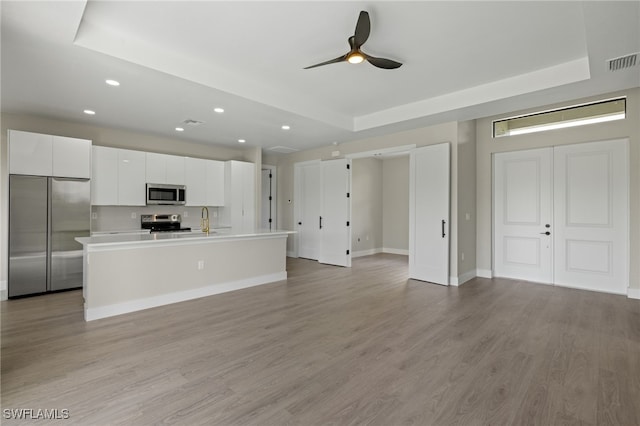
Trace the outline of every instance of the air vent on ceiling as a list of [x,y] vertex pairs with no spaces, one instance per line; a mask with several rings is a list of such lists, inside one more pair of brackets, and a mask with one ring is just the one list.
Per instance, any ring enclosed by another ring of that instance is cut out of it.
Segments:
[[297,149],[284,146],[276,146],[274,147],[268,149],[268,150],[279,153],[283,153],[286,154],[296,152],[299,150]]
[[203,121],[196,120],[192,119],[185,119],[182,123],[185,125],[193,126],[197,126],[203,124]]
[[638,53],[634,53],[628,55],[608,60],[609,68],[610,71],[616,71],[627,68],[635,66],[637,63]]

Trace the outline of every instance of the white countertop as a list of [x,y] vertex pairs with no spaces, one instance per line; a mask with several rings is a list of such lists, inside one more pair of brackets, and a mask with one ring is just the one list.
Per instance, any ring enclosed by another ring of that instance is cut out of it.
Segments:
[[182,232],[144,233],[124,233],[93,235],[90,237],[78,237],[74,239],[87,248],[98,249],[114,249],[119,247],[134,246],[142,246],[162,244],[185,244],[207,242],[218,240],[224,240],[258,238],[266,238],[278,236],[283,236],[296,233],[296,231],[280,230],[255,229],[247,230],[236,230],[232,228],[216,229],[207,234],[200,231]]

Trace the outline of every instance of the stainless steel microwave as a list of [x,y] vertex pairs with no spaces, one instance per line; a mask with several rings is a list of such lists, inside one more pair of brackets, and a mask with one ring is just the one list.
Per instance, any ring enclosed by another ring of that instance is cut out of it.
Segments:
[[186,186],[182,185],[156,184],[148,183],[146,185],[146,205],[184,205],[186,201]]

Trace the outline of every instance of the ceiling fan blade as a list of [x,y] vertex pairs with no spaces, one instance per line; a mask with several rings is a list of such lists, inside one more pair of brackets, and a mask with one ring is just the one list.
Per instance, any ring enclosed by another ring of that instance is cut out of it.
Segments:
[[383,58],[378,58],[367,55],[364,57],[373,65],[379,68],[386,69],[395,69],[400,67],[403,64],[389,59]]
[[355,48],[360,48],[367,40],[369,36],[370,32],[370,20],[368,12],[364,11],[361,11],[358,19],[354,34]]
[[309,66],[308,66],[303,69],[309,69],[329,64],[341,62],[346,60],[348,55],[346,54],[342,56],[334,59],[323,62]]

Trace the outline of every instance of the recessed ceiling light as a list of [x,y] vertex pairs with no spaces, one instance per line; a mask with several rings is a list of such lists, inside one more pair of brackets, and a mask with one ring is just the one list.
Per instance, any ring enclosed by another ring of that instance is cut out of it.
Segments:
[[83,112],[88,115],[95,115],[96,113],[95,111],[87,109],[86,108]]
[[180,127],[176,127],[175,130],[179,132],[185,131],[184,130],[184,128]]
[[224,109],[219,107],[215,107],[217,108],[214,108],[214,112],[219,113],[223,113],[224,111]]
[[121,84],[117,81],[112,79],[108,79],[104,81],[109,85],[112,86],[118,86]]
[[247,141],[243,139],[238,139],[238,142],[240,143],[244,143]]
[[290,128],[290,126],[288,125],[283,125],[280,127],[284,130],[289,130]]

